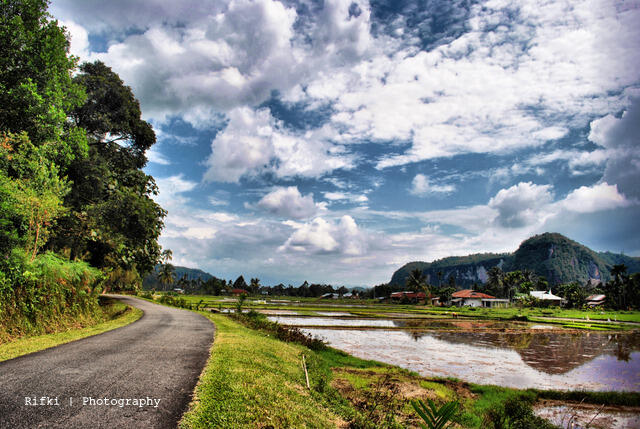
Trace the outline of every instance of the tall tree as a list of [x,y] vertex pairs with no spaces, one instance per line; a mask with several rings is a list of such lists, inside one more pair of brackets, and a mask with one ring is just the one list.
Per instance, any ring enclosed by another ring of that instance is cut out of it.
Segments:
[[426,294],[426,298],[425,303],[428,302],[430,291],[426,281],[426,277],[421,269],[413,269],[409,275],[406,282],[406,286],[409,290],[416,291],[422,291]]
[[141,119],[139,104],[131,91],[113,71],[101,62],[82,64],[74,82],[85,90],[87,97],[86,102],[74,110],[72,116],[76,125],[86,130],[89,137],[89,153],[86,158],[74,160],[68,168],[68,174],[73,186],[64,203],[72,209],[62,221],[58,235],[52,240],[52,247],[67,251],[71,257],[87,259],[95,266],[109,270],[116,269],[135,270],[142,275],[150,272],[159,259],[161,249],[157,241],[163,226],[163,219],[166,213],[152,198],[158,191],[154,179],[140,169],[146,163],[145,151],[156,141],[151,125]]
[[160,271],[158,275],[158,278],[162,285],[164,290],[167,290],[169,285],[173,284],[175,279],[175,269],[173,265],[165,263],[161,265]]

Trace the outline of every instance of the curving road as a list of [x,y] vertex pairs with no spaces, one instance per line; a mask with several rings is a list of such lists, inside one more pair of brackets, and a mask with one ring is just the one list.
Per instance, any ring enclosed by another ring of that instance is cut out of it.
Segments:
[[207,360],[214,335],[214,326],[207,318],[189,311],[162,306],[131,297],[117,296],[123,301],[144,311],[142,318],[122,328],[0,363],[0,428],[174,428],[191,399],[197,380]]

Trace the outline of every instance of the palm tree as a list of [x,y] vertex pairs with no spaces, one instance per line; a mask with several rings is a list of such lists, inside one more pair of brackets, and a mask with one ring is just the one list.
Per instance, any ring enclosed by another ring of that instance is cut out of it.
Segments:
[[175,268],[170,264],[162,264],[158,277],[165,290],[167,285],[173,284],[174,280],[174,274]]
[[429,288],[426,282],[426,277],[423,272],[419,269],[413,269],[406,281],[406,286],[409,290],[417,292],[421,290],[426,294],[425,303],[427,302],[430,294]]
[[497,295],[502,291],[503,276],[503,272],[498,266],[494,266],[487,272],[488,278],[487,283],[488,289],[490,292]]

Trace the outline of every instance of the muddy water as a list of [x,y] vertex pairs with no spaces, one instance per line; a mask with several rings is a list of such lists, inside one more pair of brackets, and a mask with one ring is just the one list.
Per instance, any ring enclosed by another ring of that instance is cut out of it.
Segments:
[[619,429],[640,428],[640,414],[635,410],[614,409],[618,407],[610,407],[610,409],[602,409],[597,406],[588,407],[580,406],[554,405],[556,406],[546,406],[536,407],[535,414],[548,420],[560,428],[565,429]]
[[371,330],[349,330],[314,328],[304,328],[305,331],[328,341],[332,346],[362,358],[378,360],[410,369],[426,376],[455,377],[475,383],[521,388],[640,391],[640,334],[571,333],[537,331],[509,332],[478,332]]

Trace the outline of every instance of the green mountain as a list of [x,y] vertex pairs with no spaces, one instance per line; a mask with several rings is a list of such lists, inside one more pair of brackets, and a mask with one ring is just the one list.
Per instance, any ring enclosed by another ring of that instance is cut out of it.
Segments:
[[[174,278],[176,282],[185,276],[188,281],[200,279],[204,282],[214,277],[210,274],[199,269],[190,268],[179,266],[174,266]],[[156,265],[153,270],[143,281],[143,289],[152,289],[154,288],[159,289],[161,286],[158,278],[158,274],[160,269],[160,265]]]
[[575,281],[582,283],[589,281],[608,281],[610,277],[609,271],[614,264],[626,264],[629,273],[640,272],[640,258],[606,252],[596,252],[558,233],[545,233],[526,239],[514,253],[496,254],[477,254],[459,257],[450,257],[430,262],[412,262],[404,265],[393,274],[390,284],[401,286],[405,284],[410,272],[415,269],[421,269],[426,276],[429,283],[433,285],[446,284],[451,276],[455,277],[456,285],[466,287],[476,283],[484,283],[487,279],[487,273],[492,267],[499,266],[504,272],[527,269],[540,276],[544,276],[551,284],[557,284]]

